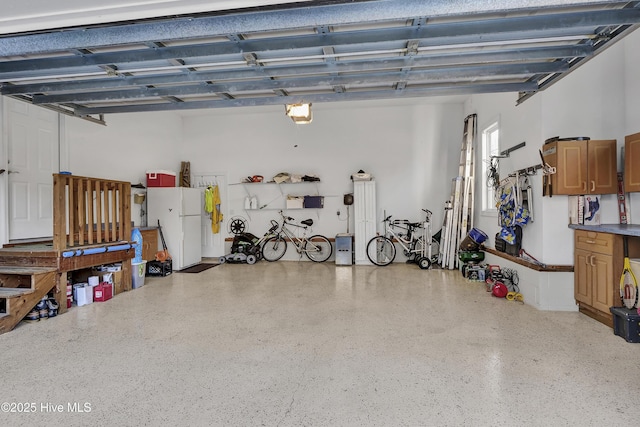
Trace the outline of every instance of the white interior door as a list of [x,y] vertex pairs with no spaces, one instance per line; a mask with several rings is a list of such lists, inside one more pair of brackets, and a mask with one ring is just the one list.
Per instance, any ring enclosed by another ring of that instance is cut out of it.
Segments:
[[53,232],[52,184],[53,184],[52,174],[59,172],[59,126],[57,113],[23,102],[5,98],[5,121],[7,128],[8,156],[9,240],[51,237]]
[[[202,228],[202,257],[209,258],[216,258],[225,255],[225,238],[227,235],[226,221],[226,216],[220,226],[220,232],[215,235],[212,231],[210,214],[204,211],[204,203],[202,203],[202,220],[201,224]],[[193,174],[191,183],[200,189],[203,202],[204,200],[204,191],[208,185],[218,185],[221,199],[221,210],[224,216],[227,211],[227,182],[225,174],[207,173],[209,174]]]

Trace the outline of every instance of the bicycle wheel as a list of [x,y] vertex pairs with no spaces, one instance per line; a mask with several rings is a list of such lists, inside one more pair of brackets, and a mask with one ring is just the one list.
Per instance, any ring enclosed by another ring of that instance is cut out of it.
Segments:
[[327,260],[331,256],[332,252],[332,247],[331,243],[327,237],[319,235],[314,235],[305,241],[303,249],[305,254],[311,261],[318,262],[323,262]]
[[396,254],[396,250],[395,246],[391,240],[384,236],[376,236],[367,243],[367,256],[372,263],[379,266],[387,266],[394,261]]
[[287,242],[280,236],[275,236],[268,239],[264,244],[262,248],[262,257],[266,260],[271,262],[276,261],[283,257],[287,249]]
[[432,252],[431,261],[433,263],[438,263],[439,259],[440,243],[434,238],[433,240],[432,238],[431,254]]

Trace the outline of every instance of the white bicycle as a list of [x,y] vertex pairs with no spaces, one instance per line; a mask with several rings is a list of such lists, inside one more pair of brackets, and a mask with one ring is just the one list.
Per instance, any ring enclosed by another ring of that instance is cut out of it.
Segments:
[[406,220],[391,220],[391,216],[386,217],[383,221],[385,225],[385,233],[372,238],[367,245],[367,256],[372,263],[379,266],[386,266],[392,263],[396,257],[397,251],[394,241],[398,243],[403,249],[405,255],[409,258],[407,262],[415,262],[422,269],[429,269],[434,258],[434,254],[438,254],[438,248],[434,249],[434,245],[437,245],[437,241],[433,240],[431,233],[431,211],[423,209],[426,214],[426,218],[424,222],[413,223]]

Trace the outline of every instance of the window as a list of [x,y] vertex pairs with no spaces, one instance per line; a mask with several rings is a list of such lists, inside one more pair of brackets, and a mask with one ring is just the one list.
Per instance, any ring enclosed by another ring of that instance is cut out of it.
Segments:
[[491,159],[491,156],[499,155],[499,122],[496,120],[483,130],[482,135],[482,212],[496,212],[494,197],[494,185],[497,178],[497,172],[494,174],[491,173],[492,167],[497,169],[497,159]]

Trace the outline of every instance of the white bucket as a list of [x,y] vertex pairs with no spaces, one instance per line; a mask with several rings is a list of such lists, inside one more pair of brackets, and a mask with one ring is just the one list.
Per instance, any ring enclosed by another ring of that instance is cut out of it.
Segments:
[[77,305],[78,306],[82,306],[93,303],[93,287],[85,283],[84,283],[74,285],[74,291],[75,295],[74,295]]

